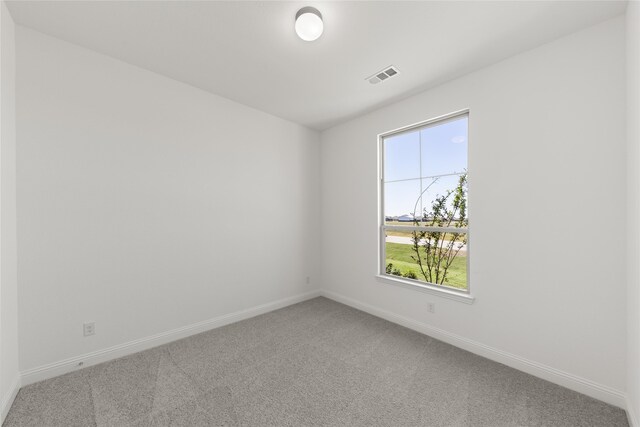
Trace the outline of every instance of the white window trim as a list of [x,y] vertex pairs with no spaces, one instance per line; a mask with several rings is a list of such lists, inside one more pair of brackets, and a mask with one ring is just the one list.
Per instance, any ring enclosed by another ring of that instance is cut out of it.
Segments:
[[[424,226],[401,226],[395,225],[385,226],[384,202],[384,138],[408,132],[431,125],[436,125],[461,116],[469,116],[469,109],[465,109],[380,134],[378,136],[378,210],[379,214],[378,231],[379,240],[378,253],[378,272],[375,276],[378,282],[395,285],[419,291],[465,303],[472,304],[476,299],[471,293],[471,281],[469,264],[470,258],[470,233],[469,228],[440,228]],[[385,231],[389,229],[411,231],[416,230],[454,232],[467,234],[467,290],[459,290],[446,286],[433,284],[386,274],[385,270],[386,266],[385,245],[386,235]]]
[[473,304],[475,297],[468,293],[465,292],[450,290],[454,288],[445,287],[438,285],[433,285],[426,282],[419,282],[404,278],[395,277],[391,275],[383,274],[376,275],[376,280],[382,283],[394,285],[413,290],[415,290],[468,304]]

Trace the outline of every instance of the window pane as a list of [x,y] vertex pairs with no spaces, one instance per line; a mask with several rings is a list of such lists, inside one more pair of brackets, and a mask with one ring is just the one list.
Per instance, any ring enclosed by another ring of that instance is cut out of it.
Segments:
[[416,205],[420,198],[420,178],[414,180],[394,182],[384,184],[384,212],[386,220],[402,222],[406,224],[411,224],[413,218],[413,214],[420,216],[420,205]]
[[[455,193],[460,183],[461,176],[454,175],[452,176],[443,176],[435,178],[426,178],[422,180],[422,189],[423,193],[421,198],[422,208],[421,214],[430,220],[435,216],[441,217],[450,217],[454,220],[460,219],[460,207],[456,208],[455,203]],[[443,199],[443,205],[448,212],[439,211],[433,206]],[[463,185],[464,195],[464,206],[465,208],[464,217],[466,220],[466,185]],[[453,215],[448,215],[449,211]],[[452,221],[451,226],[455,226]]]
[[418,131],[385,138],[384,141],[384,178],[385,182],[403,179],[420,178],[420,136]]
[[385,242],[385,252],[386,258],[384,268],[386,274],[438,285],[446,286],[464,290],[468,289],[467,280],[467,233],[421,233],[417,235],[419,243],[417,253],[414,244],[414,236],[398,235],[388,230]]
[[460,173],[465,171],[467,167],[467,153],[468,119],[466,115],[458,119],[435,126],[426,128],[421,131],[421,135],[422,177],[453,173]]

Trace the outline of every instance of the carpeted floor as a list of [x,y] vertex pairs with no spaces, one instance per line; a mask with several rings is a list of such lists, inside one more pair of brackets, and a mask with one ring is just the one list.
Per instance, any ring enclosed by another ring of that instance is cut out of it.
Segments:
[[624,411],[356,310],[323,298],[312,300],[130,356],[25,387],[20,391],[4,425],[13,426],[287,426],[327,425],[336,426],[604,426],[628,426]]

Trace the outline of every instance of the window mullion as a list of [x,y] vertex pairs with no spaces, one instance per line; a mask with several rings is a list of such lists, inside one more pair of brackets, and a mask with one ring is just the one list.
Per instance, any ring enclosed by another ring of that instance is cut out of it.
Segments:
[[461,234],[468,233],[468,227],[443,227],[421,226],[409,226],[387,225],[382,225],[383,230],[406,232],[418,231],[437,232],[454,233]]

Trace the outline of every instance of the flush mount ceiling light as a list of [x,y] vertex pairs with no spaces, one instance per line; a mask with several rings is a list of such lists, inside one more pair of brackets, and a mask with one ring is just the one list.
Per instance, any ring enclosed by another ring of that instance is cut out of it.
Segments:
[[295,31],[300,38],[305,41],[313,41],[320,37],[323,31],[323,22],[321,13],[316,9],[312,7],[305,7],[296,12],[295,23]]

